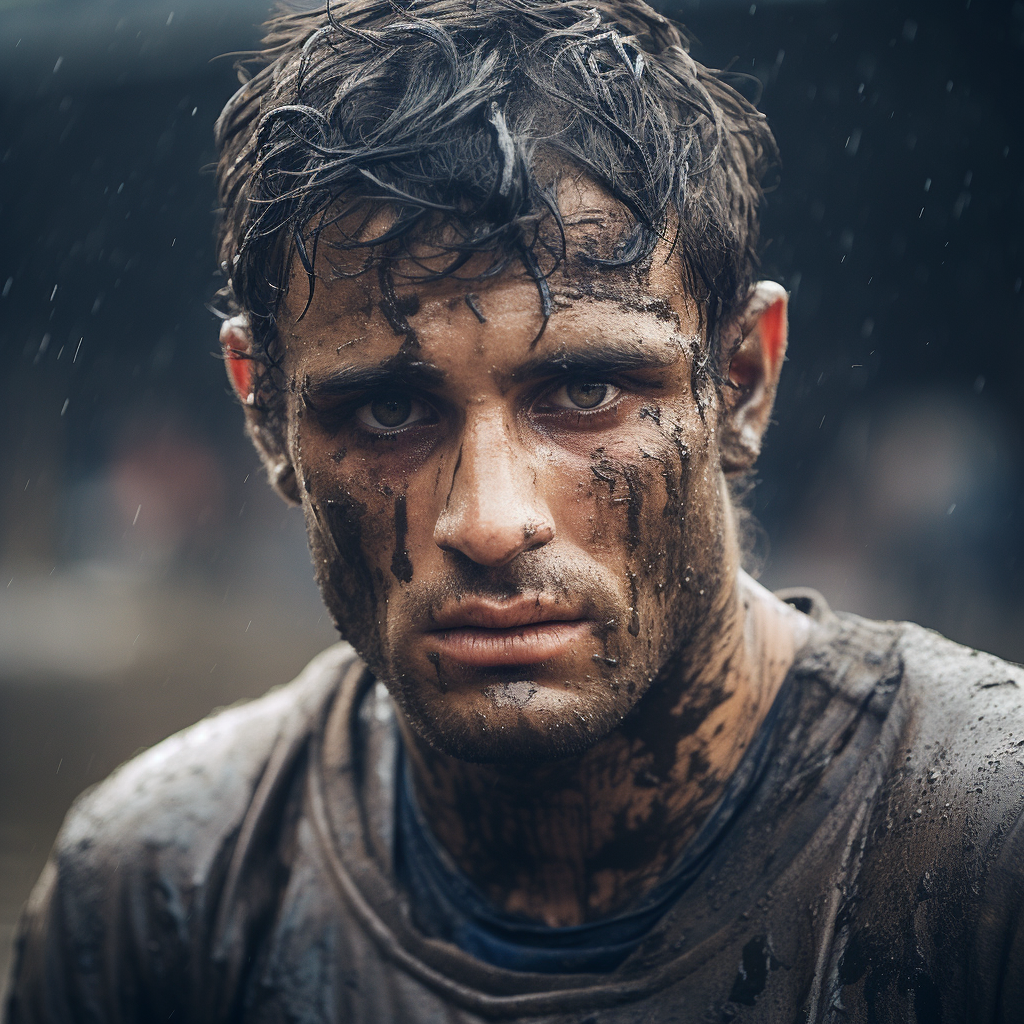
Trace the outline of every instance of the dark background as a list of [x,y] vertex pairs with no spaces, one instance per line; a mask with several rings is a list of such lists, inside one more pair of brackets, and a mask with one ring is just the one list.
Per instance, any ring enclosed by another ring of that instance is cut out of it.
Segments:
[[[217,286],[212,239],[212,123],[236,83],[230,61],[211,57],[255,45],[266,5],[252,0],[0,0],[0,871],[0,972],[19,910],[71,799],[130,755],[218,706],[283,682],[332,638],[312,583],[299,514],[280,505],[261,480],[215,356],[216,322],[203,306]],[[1022,132],[1024,4],[976,0],[897,2],[682,0],[674,9],[692,26],[698,60],[753,75],[784,155],[784,174],[767,205],[765,269],[793,292],[790,359],[751,505],[760,524],[752,556],[768,586],[816,585],[834,606],[878,617],[910,618],[1013,660],[1024,660],[1024,452],[1022,446],[1024,143]]]

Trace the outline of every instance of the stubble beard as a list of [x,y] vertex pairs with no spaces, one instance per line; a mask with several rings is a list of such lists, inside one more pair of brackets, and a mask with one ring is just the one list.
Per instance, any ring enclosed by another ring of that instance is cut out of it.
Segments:
[[[433,748],[462,761],[481,764],[534,766],[580,756],[621,724],[652,687],[661,686],[678,657],[707,626],[721,582],[725,545],[721,530],[687,531],[688,523],[707,523],[708,509],[691,509],[692,495],[684,485],[666,503],[658,527],[629,548],[624,577],[603,580],[603,594],[614,592],[614,608],[606,602],[599,612],[617,623],[597,637],[600,654],[572,678],[554,679],[537,666],[478,671],[468,708],[465,687],[446,686],[436,665],[431,678],[407,658],[401,628],[393,629],[411,603],[434,600],[445,590],[507,597],[541,588],[577,597],[583,588],[595,589],[595,567],[553,567],[542,549],[520,557],[515,572],[494,573],[479,567],[458,572],[428,592],[398,588],[381,570],[374,571],[365,555],[365,508],[341,499],[319,506],[306,502],[307,529],[318,585],[336,626],[385,685],[410,728]],[[535,706],[524,696],[543,687],[556,688],[565,695],[557,711]],[[640,623],[635,636],[629,626],[631,621]]]

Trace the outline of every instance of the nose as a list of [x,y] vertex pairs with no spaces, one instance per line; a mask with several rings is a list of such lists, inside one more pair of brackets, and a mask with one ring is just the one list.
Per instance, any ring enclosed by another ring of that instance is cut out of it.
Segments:
[[506,564],[524,552],[548,544],[555,535],[553,516],[538,491],[535,472],[501,413],[475,415],[467,422],[451,480],[448,497],[435,525],[434,540],[443,550],[458,552],[480,565],[494,567]]

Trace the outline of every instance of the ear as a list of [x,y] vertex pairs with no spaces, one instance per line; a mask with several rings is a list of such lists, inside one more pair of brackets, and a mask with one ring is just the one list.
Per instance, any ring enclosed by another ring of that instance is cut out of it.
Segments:
[[725,412],[720,441],[722,469],[727,474],[743,473],[752,468],[760,452],[763,437],[769,422],[787,344],[788,326],[788,295],[782,285],[763,280],[755,286],[727,336],[739,337],[729,365],[728,380],[732,386],[725,389]]
[[220,340],[226,369],[231,386],[244,407],[247,432],[254,444],[267,472],[269,481],[276,492],[291,506],[301,503],[294,466],[288,454],[280,426],[257,401],[259,386],[258,362],[253,358],[253,342],[246,318],[241,314],[223,320],[220,331]]

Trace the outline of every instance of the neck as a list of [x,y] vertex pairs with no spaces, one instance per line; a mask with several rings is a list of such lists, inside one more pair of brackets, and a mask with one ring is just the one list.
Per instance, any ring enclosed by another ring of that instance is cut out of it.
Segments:
[[554,926],[574,925],[617,913],[653,888],[691,840],[720,796],[763,720],[809,630],[809,621],[741,572],[711,635],[688,648],[651,688],[627,719],[588,751],[572,761],[529,768],[469,764],[436,751],[403,727],[417,795],[428,822],[454,859],[497,908]]

